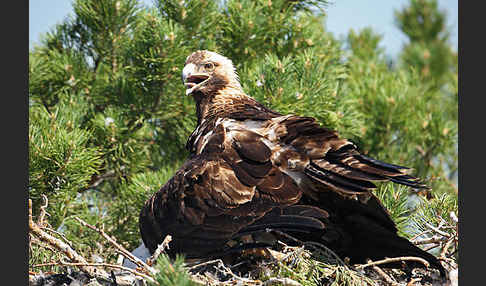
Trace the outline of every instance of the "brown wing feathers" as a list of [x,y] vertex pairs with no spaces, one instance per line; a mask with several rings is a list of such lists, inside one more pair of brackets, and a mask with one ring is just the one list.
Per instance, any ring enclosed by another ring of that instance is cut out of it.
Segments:
[[311,179],[335,191],[347,194],[360,193],[370,191],[376,187],[371,181],[385,181],[390,180],[394,182],[416,188],[427,188],[415,178],[406,174],[408,168],[383,162],[363,155],[358,152],[354,144],[347,140],[339,138],[336,132],[327,129],[319,126],[313,118],[293,116],[280,123],[286,126],[286,130],[281,134],[279,139],[287,144],[304,153],[311,159],[304,171]]
[[243,235],[265,231],[269,229],[284,231],[307,232],[323,231],[325,227],[325,221],[328,217],[328,213],[316,207],[305,205],[293,205],[295,206],[277,207],[250,225],[240,230],[235,236],[236,237]]
[[[241,229],[249,225],[277,206],[292,205],[300,199],[301,191],[292,179],[273,166],[270,160],[271,152],[258,135],[245,130],[228,132],[217,127],[211,135],[207,137],[202,153],[189,160],[161,190],[153,195],[145,204],[140,217],[140,227],[145,245],[153,252],[159,242],[168,234],[174,237],[172,252],[182,251],[190,256],[196,256],[212,251],[225,243]],[[199,244],[194,241],[206,238],[206,249],[201,249]]]
[[[272,162],[273,151],[265,144],[264,135],[244,129],[228,129],[219,124],[213,129],[211,134],[205,137],[201,136],[206,142],[195,141],[201,153],[186,163],[167,184],[146,203],[141,215],[140,226],[145,244],[153,251],[157,245],[156,241],[162,241],[166,234],[173,233],[180,240],[173,249],[196,255],[201,254],[200,244],[193,244],[192,239],[207,239],[206,246],[215,248],[222,245],[233,236],[245,233],[261,231],[270,226],[276,229],[313,232],[325,228],[323,210],[307,206],[307,213],[298,214],[289,212],[294,208],[285,208],[298,202],[302,195],[302,187]],[[415,186],[419,185],[413,177],[404,174],[402,167],[383,163],[361,155],[356,150],[353,144],[338,137],[336,133],[321,127],[312,118],[288,117],[272,130],[281,142],[287,142],[295,152],[310,159],[302,171],[323,190],[330,190],[343,194],[366,193],[376,187],[371,181],[392,180],[401,183]],[[385,210],[371,204],[376,201],[370,200],[370,210],[377,209],[375,216],[382,217],[385,226],[390,220]],[[310,215],[313,211],[321,215]],[[394,231],[394,226],[387,226]]]

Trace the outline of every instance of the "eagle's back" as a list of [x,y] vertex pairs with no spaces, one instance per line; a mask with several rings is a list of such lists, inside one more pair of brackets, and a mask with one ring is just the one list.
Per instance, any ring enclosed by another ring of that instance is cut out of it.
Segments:
[[371,181],[383,181],[398,178],[418,187],[423,186],[403,172],[405,168],[380,162],[361,155],[350,141],[340,138],[337,133],[321,126],[313,118],[290,115],[273,114],[266,117],[259,115],[258,109],[252,113],[258,116],[234,117],[219,117],[206,124],[202,122],[192,135],[188,144],[193,152],[190,158],[162,188],[147,201],[141,213],[140,226],[144,242],[150,251],[154,250],[167,234],[173,235],[171,252],[182,252],[191,257],[199,257],[222,250],[226,243],[235,237],[264,231],[270,227],[289,231],[295,234],[314,233],[306,239],[321,241],[325,240],[336,249],[349,249],[356,245],[348,228],[357,219],[370,221],[379,229],[396,237],[396,228],[387,211],[371,192],[376,187]]

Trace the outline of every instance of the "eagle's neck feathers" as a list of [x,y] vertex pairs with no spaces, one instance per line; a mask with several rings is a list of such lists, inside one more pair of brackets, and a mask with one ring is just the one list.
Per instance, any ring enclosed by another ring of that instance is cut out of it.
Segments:
[[204,120],[216,120],[217,118],[224,117],[229,114],[235,109],[248,103],[254,100],[243,92],[240,86],[228,85],[221,89],[212,92],[203,96],[196,97],[196,114],[197,112],[198,126]]
[[251,97],[245,94],[238,82],[237,86],[229,84],[220,89],[208,94],[193,97],[196,99],[197,127],[188,139],[186,147],[191,153],[195,152],[199,140],[216,127],[217,123],[224,119],[234,119],[243,121],[249,119],[259,121],[266,120],[280,116],[280,114],[267,108]]

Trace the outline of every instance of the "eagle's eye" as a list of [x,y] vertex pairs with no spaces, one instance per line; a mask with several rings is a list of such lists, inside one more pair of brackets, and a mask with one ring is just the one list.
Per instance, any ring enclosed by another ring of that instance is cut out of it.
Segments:
[[214,64],[210,62],[207,63],[206,62],[204,66],[206,70],[212,70],[214,68]]

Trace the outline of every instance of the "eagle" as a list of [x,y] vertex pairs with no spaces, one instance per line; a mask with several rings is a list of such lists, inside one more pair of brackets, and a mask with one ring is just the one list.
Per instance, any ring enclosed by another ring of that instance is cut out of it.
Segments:
[[[167,235],[173,236],[168,255],[183,253],[188,259],[213,256],[235,248],[229,242],[244,237],[254,237],[253,243],[245,240],[249,248],[260,246],[256,238],[270,229],[285,233],[300,240],[320,242],[342,258],[348,258],[351,263],[365,263],[367,259],[378,260],[388,257],[413,256],[425,259],[444,276],[445,270],[436,257],[421,249],[397,234],[397,228],[388,211],[373,192],[376,186],[373,182],[388,181],[418,189],[428,188],[420,180],[410,174],[409,168],[383,162],[362,154],[354,143],[339,136],[337,132],[320,125],[314,118],[290,114],[285,115],[267,108],[244,92],[232,61],[220,54],[201,49],[188,56],[182,71],[182,80],[186,90],[185,94],[196,101],[197,126],[188,139],[186,146],[190,154],[185,162],[166,183],[145,202],[140,213],[139,226],[144,244],[152,254]],[[420,263],[408,262],[412,267],[421,267]]]

